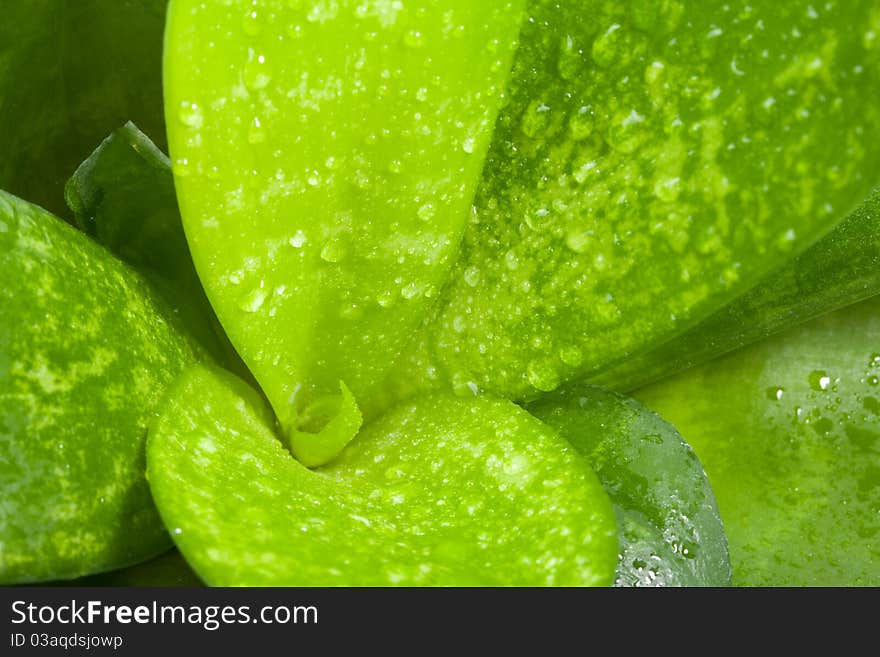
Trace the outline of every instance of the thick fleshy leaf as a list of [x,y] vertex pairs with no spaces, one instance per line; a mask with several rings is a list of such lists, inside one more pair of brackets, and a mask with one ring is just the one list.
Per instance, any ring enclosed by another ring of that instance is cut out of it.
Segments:
[[78,231],[37,207],[0,191],[0,404],[0,582],[19,582],[69,578],[136,563],[167,549],[170,543],[154,507],[144,476],[146,428],[168,384],[197,356],[192,343],[182,331],[171,308],[139,276]]
[[0,187],[62,215],[67,214],[63,196],[64,182],[101,139],[128,120],[134,120],[163,147],[165,134],[162,110],[161,65],[163,27],[167,0],[4,0],[0,25],[0,169]]
[[129,123],[114,132],[81,164],[65,187],[65,198],[80,228],[151,281],[167,298],[188,328],[218,361],[239,372],[243,369],[221,328],[205,295],[191,259],[178,208],[170,160],[134,124]]
[[[288,436],[295,442],[313,408],[323,408],[325,420],[347,409],[339,393],[341,380],[358,400],[373,393],[423,317],[455,257],[499,105],[519,28],[522,0],[491,2],[330,3],[234,0],[224,3],[176,0],[171,5],[166,45],[165,87],[169,140],[183,218],[196,266],[223,326],[267,395]],[[357,416],[349,413],[342,424],[355,426]],[[306,440],[294,452],[307,452]]]
[[588,463],[548,427],[510,402],[487,398],[463,400],[452,397],[428,397],[409,402],[370,423],[332,464],[313,472],[291,457],[272,433],[269,410],[251,389],[227,373],[197,366],[180,379],[153,429],[148,446],[148,475],[156,503],[178,547],[198,574],[211,585],[595,585],[611,583],[616,562],[617,538],[612,505]]
[[743,296],[712,315],[691,330],[656,349],[637,357],[629,358],[595,378],[594,382],[619,389],[630,390],[765,338],[825,313],[880,294],[880,191],[873,193],[859,209],[819,242],[772,274]]
[[179,552],[175,549],[143,563],[120,570],[90,576],[69,582],[75,586],[100,587],[198,587],[203,586],[202,582],[189,566]]
[[880,578],[880,384],[880,296],[836,312],[637,392],[638,398],[676,425],[698,454],[712,484],[729,539],[734,584],[786,586],[879,586]]
[[663,342],[700,321],[818,239],[855,208],[880,179],[880,49],[880,10],[872,0],[762,2],[746,0],[664,0],[564,2],[533,0],[512,71],[508,102],[500,116],[458,265],[435,318],[394,380],[410,390],[415,384],[451,386],[462,394],[481,389],[517,399],[527,399]]
[[565,387],[527,406],[528,411],[556,430],[588,459],[614,504],[618,522],[620,552],[615,582],[617,586],[724,586],[730,584],[730,567],[726,537],[709,482],[696,456],[674,427],[635,401],[596,387],[580,385]]

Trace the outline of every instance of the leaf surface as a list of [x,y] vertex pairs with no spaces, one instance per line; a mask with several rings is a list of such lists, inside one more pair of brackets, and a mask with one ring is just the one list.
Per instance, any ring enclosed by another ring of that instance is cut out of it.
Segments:
[[0,581],[8,583],[70,578],[136,563],[165,550],[170,545],[144,479],[146,429],[169,383],[201,354],[164,300],[140,277],[83,234],[35,206],[0,191],[0,412]]
[[165,142],[161,80],[161,60],[166,0],[4,0],[0,34],[0,173],[0,187],[65,217],[67,212],[63,196],[64,183],[97,142],[128,120],[136,121],[162,148]]
[[638,391],[637,398],[675,424],[695,450],[708,473],[728,535],[734,584],[752,586],[877,586],[880,582],[880,473],[880,296],[825,316],[787,332]]
[[450,396],[426,397],[399,406],[369,424],[331,465],[311,471],[291,457],[272,433],[269,410],[250,388],[224,372],[197,366],[180,380],[153,429],[148,447],[148,474],[154,496],[175,543],[198,574],[210,585],[334,586],[339,585],[603,585],[611,582],[616,562],[617,540],[613,509],[598,479],[584,460],[552,430],[512,403],[495,399],[461,400]]
[[[235,0],[224,4],[177,0],[171,3],[165,62],[166,109],[174,170],[185,228],[201,279],[224,328],[267,395],[287,435],[296,444],[305,424],[312,425],[310,409],[338,407],[348,426],[357,424],[340,394],[341,380],[357,400],[373,395],[438,292],[455,257],[501,98],[521,18],[521,1],[492,2],[325,3]],[[323,449],[307,449],[315,440],[304,440],[293,449],[308,460],[327,459]],[[334,435],[323,442],[345,444]],[[321,435],[319,424],[308,431]]]
[[615,581],[616,586],[725,586],[730,584],[730,565],[726,538],[711,487],[694,452],[672,426],[634,400],[593,386],[569,385],[527,406],[528,411],[556,430],[587,458],[612,500],[618,520],[620,550]]
[[499,118],[460,258],[436,314],[388,385],[453,388],[460,394],[483,390],[523,401],[665,342],[704,319],[820,238],[857,207],[880,179],[880,110],[874,101],[880,94],[880,9],[872,1],[756,3],[743,0],[645,0],[623,3],[600,0],[566,3],[538,0],[530,3],[508,90],[509,101]]

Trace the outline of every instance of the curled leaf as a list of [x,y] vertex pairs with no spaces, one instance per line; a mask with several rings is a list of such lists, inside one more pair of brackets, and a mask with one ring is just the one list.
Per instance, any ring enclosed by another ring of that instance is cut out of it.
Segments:
[[290,456],[270,430],[270,414],[261,399],[242,382],[218,370],[197,366],[180,379],[152,430],[148,450],[148,475],[155,500],[175,542],[199,576],[211,585],[597,585],[610,583],[616,562],[617,539],[613,509],[603,489],[586,462],[552,430],[512,403],[488,398],[465,400],[442,396],[422,398],[399,406],[372,422],[330,465],[311,471]]

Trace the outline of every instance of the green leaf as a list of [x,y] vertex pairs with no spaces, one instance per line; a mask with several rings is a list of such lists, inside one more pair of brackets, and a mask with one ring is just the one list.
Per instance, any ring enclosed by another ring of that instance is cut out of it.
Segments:
[[673,427],[635,401],[596,387],[578,385],[565,387],[526,407],[528,411],[553,428],[589,461],[613,502],[618,522],[620,551],[615,582],[617,586],[725,586],[730,584],[730,566],[726,539],[713,494],[705,474],[693,451]]
[[161,59],[166,0],[4,0],[0,34],[0,153],[0,187],[62,215],[66,210],[62,193],[65,181],[98,142],[127,120],[133,120],[163,147],[165,133],[162,112]]
[[165,59],[166,110],[174,171],[184,223],[197,269],[221,322],[268,397],[286,433],[296,440],[309,406],[339,404],[339,381],[343,381],[358,400],[373,393],[421,320],[452,265],[501,98],[519,25],[521,0],[489,3],[471,1],[343,4],[271,0],[256,7],[248,0],[207,4],[193,0],[177,0],[171,4]]
[[154,507],[144,476],[146,428],[168,384],[198,355],[173,312],[145,281],[84,235],[35,206],[0,191],[0,399],[0,581],[8,583],[69,578],[137,563],[166,549],[170,543]]
[[157,506],[179,549],[200,576],[211,585],[333,586],[338,585],[598,585],[611,583],[616,561],[617,541],[613,508],[595,475],[584,460],[552,430],[510,402],[486,398],[466,400],[443,396],[423,398],[401,405],[368,425],[332,464],[313,472],[291,457],[271,432],[271,413],[254,391],[223,371],[196,366],[180,379],[152,430],[148,448],[148,475]]
[[224,334],[205,295],[192,262],[179,213],[170,160],[131,122],[114,132],[81,164],[65,187],[65,198],[80,228],[118,257],[136,269],[166,296],[183,322],[217,361],[240,373],[244,369]]
[[693,326],[817,240],[852,211],[880,178],[880,42],[872,36],[880,30],[880,10],[872,0],[757,3],[746,0],[664,0],[560,2],[533,0],[516,58],[506,105],[499,118],[458,265],[435,316],[392,381],[404,388],[450,386],[462,395],[474,389],[526,400],[656,345]]
[[120,570],[89,576],[69,583],[74,586],[101,587],[198,587],[204,586],[201,581],[188,565],[179,552],[175,549],[143,563]]
[[860,208],[815,245],[767,277],[745,295],[718,311],[689,331],[665,344],[642,355],[624,360],[618,365],[594,378],[592,382],[624,390],[630,390],[762,339],[825,313],[880,294],[880,191],[875,191]]
[[638,391],[637,398],[675,424],[696,451],[709,476],[728,535],[734,584],[758,586],[880,586],[880,473],[880,385],[880,296],[825,316],[787,332]]

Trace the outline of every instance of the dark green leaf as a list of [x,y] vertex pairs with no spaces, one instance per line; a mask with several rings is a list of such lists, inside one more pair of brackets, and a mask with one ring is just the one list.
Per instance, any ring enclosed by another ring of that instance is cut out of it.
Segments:
[[198,354],[169,306],[140,277],[83,234],[36,207],[0,191],[0,387],[0,582],[20,582],[70,578],[136,563],[165,550],[170,544],[153,504],[144,476],[146,428],[167,386]]
[[129,123],[111,134],[80,166],[66,185],[65,198],[81,229],[148,278],[167,298],[188,328],[217,360],[239,373],[244,369],[224,334],[204,293],[191,259],[178,208],[170,161],[134,124]]
[[161,81],[161,56],[166,0],[3,0],[0,31],[0,187],[58,213],[67,213],[63,197],[64,182],[95,145],[127,120],[134,120],[163,148],[165,143]]
[[730,584],[730,566],[726,539],[710,485],[696,455],[673,427],[635,401],[595,387],[581,385],[566,387],[527,406],[527,410],[556,430],[588,459],[614,504],[618,522],[620,550],[616,579],[617,586],[724,586]]
[[825,313],[880,294],[880,192],[874,192],[857,211],[811,248],[767,277],[742,297],[717,312],[689,331],[658,348],[639,356],[626,359],[617,366],[593,379],[597,383],[619,389],[630,390],[762,339]]

